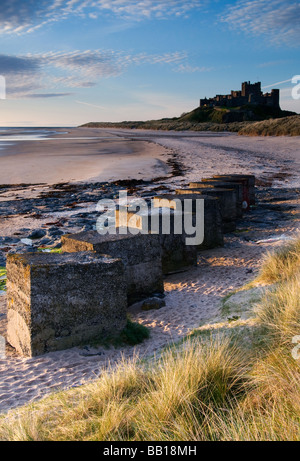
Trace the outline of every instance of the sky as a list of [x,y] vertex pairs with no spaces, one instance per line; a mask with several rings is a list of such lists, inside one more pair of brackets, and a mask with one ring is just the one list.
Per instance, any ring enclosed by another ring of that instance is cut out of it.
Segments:
[[[300,113],[300,99],[292,98],[292,89],[300,78],[300,2],[281,0],[165,0],[0,0],[0,76],[4,77],[6,85],[6,99],[0,99],[0,126],[75,126],[92,121],[147,120],[178,116],[197,107],[201,98],[229,93],[240,88],[243,81],[261,82],[265,92],[278,87],[281,91],[281,108]],[[300,95],[300,89],[293,94]]]

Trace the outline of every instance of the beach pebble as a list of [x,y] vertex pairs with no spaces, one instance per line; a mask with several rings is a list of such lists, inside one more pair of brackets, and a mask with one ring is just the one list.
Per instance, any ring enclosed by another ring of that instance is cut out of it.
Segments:
[[19,239],[18,238],[10,237],[5,237],[1,239],[1,243],[6,244],[4,245],[15,244],[19,242]]
[[45,236],[46,235],[46,231],[42,229],[37,229],[33,231],[28,237],[30,239],[39,239]]
[[23,238],[25,239],[21,239],[21,242],[26,245],[32,246],[33,244],[32,240],[28,238]]
[[51,243],[52,241],[53,240],[47,237],[43,238],[42,238],[39,243],[39,245],[47,245]]
[[165,306],[166,305],[164,300],[160,298],[156,297],[151,297],[153,298],[149,298],[144,301],[141,307],[144,311],[155,309],[159,309]]
[[58,237],[62,235],[63,235],[63,231],[55,227],[50,227],[52,228],[49,228],[47,232],[48,236],[54,237]]

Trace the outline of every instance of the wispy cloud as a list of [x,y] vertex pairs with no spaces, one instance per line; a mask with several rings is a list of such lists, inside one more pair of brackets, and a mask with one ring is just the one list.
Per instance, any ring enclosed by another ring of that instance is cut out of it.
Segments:
[[191,0],[188,2],[181,0],[170,0],[166,1],[152,0],[113,0],[109,1],[103,0],[93,1],[94,5],[100,12],[105,10],[110,11],[115,14],[131,18],[148,18],[150,17],[163,18],[171,16],[186,16],[191,10],[201,8],[206,2],[203,0]]
[[69,0],[65,1],[61,0],[26,0],[1,0],[0,17],[0,33],[15,33],[19,34],[28,32],[32,32],[50,23],[61,21],[72,16],[77,16],[89,18],[93,20],[101,19],[102,16],[118,16],[120,19],[137,21],[154,18],[159,19],[164,19],[170,17],[185,17],[193,10],[198,9],[207,3],[207,0],[191,0],[187,2],[184,0],[115,0]]
[[48,98],[52,98],[63,97],[72,95],[72,93],[32,93],[28,95],[27,94],[27,98],[34,99]]
[[0,67],[1,73],[6,75],[20,73],[25,74],[31,73],[35,73],[39,68],[40,63],[38,58],[27,56],[15,56],[5,55],[1,54],[0,57]]
[[183,63],[178,65],[177,69],[175,69],[176,72],[185,73],[198,73],[209,72],[215,69],[213,67],[197,66],[193,66],[189,64],[185,63]]
[[291,61],[287,60],[281,59],[283,60],[271,61],[267,61],[257,65],[258,68],[261,68],[276,67],[285,65]]
[[241,30],[243,32],[259,36],[264,36],[269,39],[272,43],[293,45],[298,46],[300,38],[300,5],[299,1],[281,0],[251,0],[240,0],[234,5],[229,8],[220,20],[226,23],[233,29]]
[[133,66],[151,65],[162,66],[168,66],[175,72],[207,71],[207,68],[192,68],[188,63],[188,55],[184,52],[177,52],[157,54],[138,53],[132,54],[120,51],[106,50],[77,50],[70,52],[52,52],[23,56],[12,56],[0,55],[0,64],[1,72],[7,79],[7,94],[9,98],[40,97],[58,97],[68,95],[67,88],[89,88],[95,86],[101,79],[119,76]]

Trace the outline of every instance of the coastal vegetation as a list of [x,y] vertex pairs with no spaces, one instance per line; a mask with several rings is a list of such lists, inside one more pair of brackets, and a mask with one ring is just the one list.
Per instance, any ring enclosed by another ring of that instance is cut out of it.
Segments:
[[299,336],[300,314],[300,240],[296,239],[277,251],[266,255],[255,284],[265,287],[261,299],[252,308],[252,316],[243,322],[232,319],[196,329],[182,341],[167,348],[158,356],[143,361],[136,357],[102,373],[101,377],[88,384],[52,395],[38,402],[10,411],[0,419],[0,440],[39,440],[138,441],[255,440],[300,440],[300,360],[295,339]]
[[264,121],[256,122],[243,126],[239,131],[239,135],[254,136],[300,136],[300,115],[294,115],[296,116],[287,117],[279,119],[273,119]]
[[0,267],[0,291],[2,291],[6,290],[6,268],[4,267]]
[[205,131],[220,132],[225,131],[232,132],[236,132],[240,135],[255,136],[300,136],[300,115],[290,112],[270,107],[258,106],[241,106],[243,107],[231,108],[220,107],[210,108],[197,108],[190,112],[182,114],[180,117],[166,118],[158,120],[140,121],[125,121],[116,123],[108,122],[89,122],[82,127],[97,128],[114,128],[137,129],[165,130],[172,131],[184,131],[188,130],[197,131]]

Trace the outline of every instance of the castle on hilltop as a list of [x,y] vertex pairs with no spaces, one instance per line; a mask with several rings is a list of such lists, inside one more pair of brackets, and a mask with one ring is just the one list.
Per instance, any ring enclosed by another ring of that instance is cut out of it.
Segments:
[[272,89],[270,93],[263,94],[261,90],[261,82],[259,82],[252,84],[249,82],[243,82],[242,85],[241,91],[231,91],[231,94],[225,95],[216,95],[215,97],[207,99],[208,98],[200,99],[200,107],[212,107],[219,106],[232,107],[236,107],[249,104],[256,105],[264,105],[273,107],[280,108],[279,101],[280,94],[280,89]]

